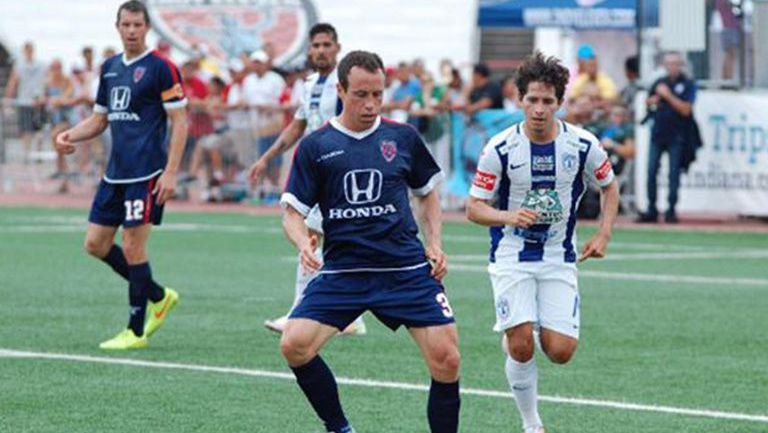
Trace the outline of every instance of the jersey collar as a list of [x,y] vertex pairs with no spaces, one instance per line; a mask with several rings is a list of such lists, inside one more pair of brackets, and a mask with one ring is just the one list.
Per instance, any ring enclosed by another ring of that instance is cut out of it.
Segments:
[[370,128],[363,131],[355,132],[357,131],[352,131],[343,126],[338,119],[338,117],[334,117],[330,120],[330,124],[336,129],[340,132],[350,137],[354,138],[358,140],[362,140],[376,131],[380,125],[381,121],[381,117],[377,116],[373,126]]
[[122,61],[122,62],[125,66],[129,66],[137,62],[145,57],[150,54],[153,50],[152,48],[147,48],[147,50],[138,56],[130,60],[126,60],[126,56],[124,51],[121,57]]

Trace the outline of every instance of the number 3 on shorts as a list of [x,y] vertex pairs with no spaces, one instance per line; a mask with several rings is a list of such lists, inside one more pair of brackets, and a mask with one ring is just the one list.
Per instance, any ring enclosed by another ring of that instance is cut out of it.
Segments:
[[441,307],[444,316],[449,318],[454,316],[454,314],[447,297],[444,293],[438,293],[436,296],[436,300]]
[[141,200],[126,200],[124,203],[126,210],[126,214],[125,221],[133,221],[142,220],[143,216],[144,208],[144,202]]

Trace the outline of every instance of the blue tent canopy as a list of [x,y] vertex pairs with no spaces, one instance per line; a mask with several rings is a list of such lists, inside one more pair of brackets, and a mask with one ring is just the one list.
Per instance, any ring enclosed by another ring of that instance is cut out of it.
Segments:
[[[512,27],[523,28],[546,27],[567,27],[581,29],[635,29],[638,0],[479,0],[478,25],[482,27]],[[658,25],[658,0],[643,0],[643,27],[654,27]]]

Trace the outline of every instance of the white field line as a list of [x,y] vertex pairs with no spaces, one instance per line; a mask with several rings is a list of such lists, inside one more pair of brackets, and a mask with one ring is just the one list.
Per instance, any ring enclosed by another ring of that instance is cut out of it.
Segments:
[[[178,363],[80,355],[21,351],[10,349],[0,349],[0,358],[10,358],[56,360],[86,363],[121,365],[134,367],[181,370],[289,380],[295,380],[292,373],[263,370]],[[539,400],[553,403],[616,409],[621,410],[662,413],[687,416],[768,423],[768,415],[762,415],[689,408],[641,404],[595,399],[575,398],[556,396],[539,396]],[[337,377],[336,379],[339,384],[365,387],[427,392],[430,388],[426,385],[421,384]],[[461,394],[497,398],[510,399],[510,392],[469,388],[462,388]]]
[[[579,277],[613,280],[655,282],[684,283],[729,286],[735,285],[746,286],[755,286],[768,288],[768,279],[750,278],[720,277],[687,275],[669,275],[638,273],[612,272],[606,271],[580,270]],[[449,271],[487,273],[487,266],[482,265],[448,264]]]
[[[618,253],[613,253],[609,252],[601,261],[625,261],[648,260],[662,260],[666,261],[671,260],[708,259],[734,259],[757,258],[768,258],[768,249],[763,250],[749,249],[743,249],[741,250],[718,251],[676,252]],[[488,262],[488,254],[465,254],[463,255],[448,255],[449,260],[459,261],[482,262]]]

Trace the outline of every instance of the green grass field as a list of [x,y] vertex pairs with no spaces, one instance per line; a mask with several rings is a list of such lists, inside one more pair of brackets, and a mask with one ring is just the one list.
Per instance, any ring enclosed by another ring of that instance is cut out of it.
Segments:
[[[101,263],[87,256],[81,248],[87,212],[0,208],[0,432],[248,432],[313,433],[322,429],[279,354],[278,337],[261,326],[264,320],[285,312],[293,298],[295,252],[283,237],[278,217],[167,213],[164,226],[154,232],[150,251],[155,278],[181,292],[181,302],[164,328],[153,337],[147,350],[117,354],[100,351],[97,344],[117,332],[127,320],[127,285]],[[768,432],[768,235],[617,230],[607,260],[584,263],[579,285],[583,296],[581,343],[575,359],[566,366],[554,366],[539,355],[540,394],[593,401],[591,406],[545,397],[540,407],[549,433],[582,432],[631,433]],[[458,323],[463,357],[462,387],[476,391],[463,396],[461,431],[469,433],[520,432],[514,401],[504,396],[506,385],[498,335],[490,330],[495,318],[486,270],[487,231],[473,225],[448,223],[444,226],[445,249],[454,268],[446,282]],[[426,392],[396,384],[428,384],[427,371],[406,331],[393,333],[367,315],[368,336],[333,339],[323,354],[338,377],[385,382],[341,383],[340,391],[347,414],[360,433],[426,433]],[[654,411],[628,409],[631,404],[662,407]],[[706,411],[705,416],[680,413],[679,408]],[[43,357],[50,353],[76,356],[65,359]],[[580,230],[581,243],[591,231]]]

